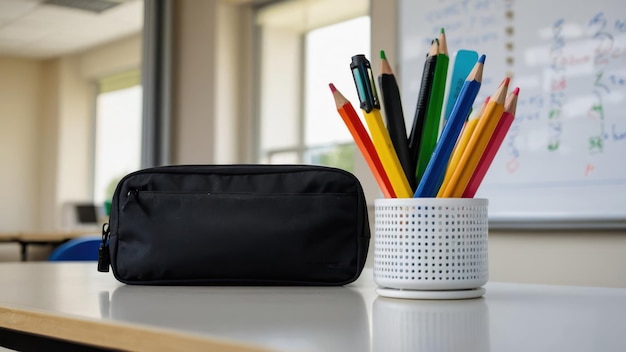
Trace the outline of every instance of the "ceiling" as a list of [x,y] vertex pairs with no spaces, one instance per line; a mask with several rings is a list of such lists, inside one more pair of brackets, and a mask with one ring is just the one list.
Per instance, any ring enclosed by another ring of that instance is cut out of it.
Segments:
[[[7,56],[40,59],[50,58],[77,52],[137,33],[143,28],[143,0],[0,0],[0,56]],[[51,3],[63,3],[71,5],[90,6],[95,12],[82,9],[73,8]],[[101,10],[108,6],[113,6],[107,9]]]

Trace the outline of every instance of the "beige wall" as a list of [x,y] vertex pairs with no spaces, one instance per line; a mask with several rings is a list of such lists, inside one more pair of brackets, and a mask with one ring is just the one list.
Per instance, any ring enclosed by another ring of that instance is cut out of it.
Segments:
[[[141,63],[141,35],[135,35],[130,37],[80,53],[51,60],[47,63],[55,68],[48,83],[56,96],[54,102],[56,110],[49,110],[45,112],[56,124],[56,140],[53,148],[54,156],[48,155],[48,150],[43,150],[44,158],[53,157],[56,161],[49,173],[55,176],[54,191],[53,203],[40,205],[40,215],[46,219],[40,223],[39,230],[46,230],[53,226],[56,230],[61,227],[61,207],[64,202],[91,200],[92,186],[94,122],[96,87],[97,80],[108,75],[139,68]],[[113,141],[116,136],[110,136]]]
[[126,71],[140,68],[141,62],[141,56],[142,38],[140,33],[126,38],[107,44],[92,49],[76,55],[77,59],[77,67],[79,74],[83,79],[93,81],[106,76]]
[[174,42],[172,78],[172,159],[171,164],[252,162],[251,140],[252,112],[251,59],[251,11],[249,7],[215,0],[211,1],[178,0],[173,3],[174,22],[173,35]]
[[172,59],[174,63],[173,75],[172,104],[172,164],[210,163],[214,162],[214,139],[215,121],[216,67],[217,53],[215,49],[216,41],[216,16],[217,6],[216,1],[203,1],[182,0],[173,2],[174,24]]
[[2,168],[0,175],[0,194],[2,194],[0,205],[0,232],[18,230],[25,224],[31,224],[32,220],[38,216],[37,205],[39,194],[37,175],[39,171],[38,163],[39,117],[39,102],[42,96],[41,81],[42,64],[37,61],[6,58],[0,58],[0,146],[0,164]]
[[0,232],[28,231],[32,230],[53,231],[61,227],[61,207],[63,202],[73,200],[89,200],[91,196],[92,145],[95,90],[95,80],[107,75],[139,67],[141,62],[141,36],[137,34],[110,44],[80,53],[47,60],[35,60],[0,57],[0,159],[1,165],[5,165],[0,176],[0,191],[3,201],[0,205]]
[[39,136],[38,153],[37,158],[40,170],[34,181],[39,185],[39,200],[32,210],[37,210],[38,216],[32,219],[30,225],[26,223],[21,226],[20,230],[41,230],[45,228],[44,224],[48,224],[54,228],[58,227],[60,222],[57,198],[58,163],[60,159],[59,152],[60,125],[61,97],[60,87],[61,65],[60,60],[46,60],[43,65],[41,89],[43,93],[39,104],[39,125],[38,132]]
[[[58,120],[58,127],[56,185],[56,207],[58,215],[58,205],[70,201],[82,201],[91,199],[91,161],[93,154],[93,100],[95,96],[94,83],[80,75],[80,57],[76,56],[59,58],[60,68],[57,89],[59,93],[59,102],[57,114]],[[55,227],[60,227],[60,216],[55,216]]]
[[592,286],[626,287],[626,234],[622,231],[518,231],[514,232],[506,231],[491,231],[489,238],[490,279],[496,281],[520,282],[554,284]]

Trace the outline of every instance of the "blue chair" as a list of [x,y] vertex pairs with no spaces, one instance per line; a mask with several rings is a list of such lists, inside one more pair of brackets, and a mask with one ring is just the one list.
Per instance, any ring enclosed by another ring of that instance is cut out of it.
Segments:
[[52,252],[48,258],[49,261],[98,261],[98,252],[99,246],[102,240],[101,236],[93,236],[85,236],[72,239],[64,243],[52,251]]

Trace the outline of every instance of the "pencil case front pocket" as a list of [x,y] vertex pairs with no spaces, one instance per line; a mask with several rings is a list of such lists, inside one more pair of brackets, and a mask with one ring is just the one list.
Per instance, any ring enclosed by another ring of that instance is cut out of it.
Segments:
[[351,174],[340,170],[314,166],[280,166],[234,165],[230,166],[180,166],[143,170],[125,177],[118,186],[113,201],[108,240],[109,256],[114,275],[120,281],[131,284],[249,285],[341,285],[354,281],[360,274],[367,254],[369,235],[366,207],[360,184]]

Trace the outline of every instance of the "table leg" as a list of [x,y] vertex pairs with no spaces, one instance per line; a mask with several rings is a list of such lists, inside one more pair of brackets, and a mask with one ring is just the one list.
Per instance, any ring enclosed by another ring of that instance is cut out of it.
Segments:
[[27,245],[29,245],[25,242],[19,242],[21,247],[21,261],[23,262],[27,261]]

